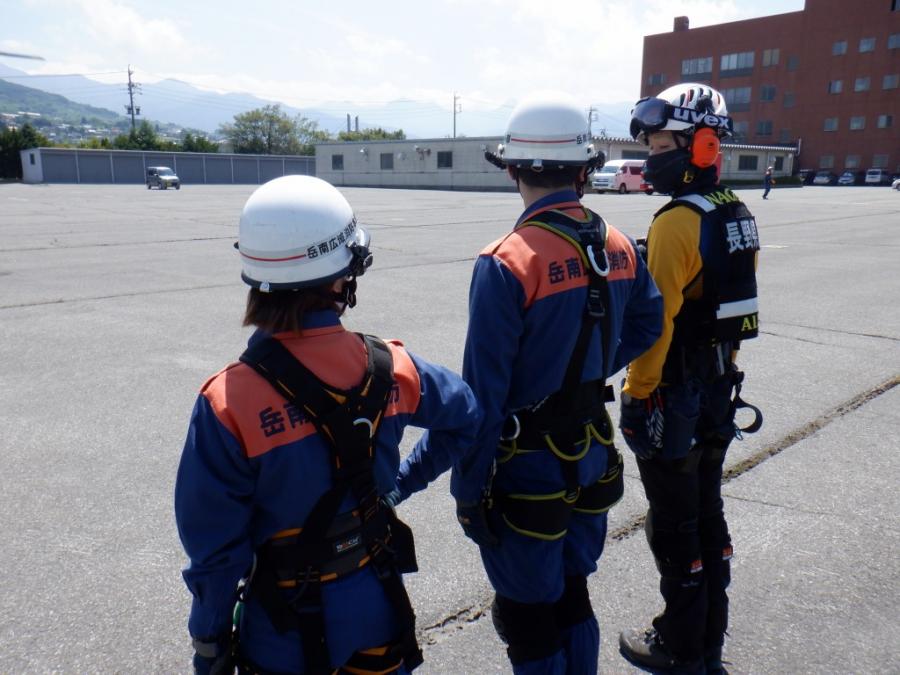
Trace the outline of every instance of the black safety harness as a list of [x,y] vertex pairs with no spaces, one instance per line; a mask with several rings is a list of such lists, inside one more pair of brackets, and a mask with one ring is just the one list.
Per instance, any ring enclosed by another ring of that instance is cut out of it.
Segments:
[[[380,502],[374,476],[374,441],[393,387],[393,361],[388,347],[379,338],[361,335],[369,357],[363,382],[347,392],[328,387],[295,358],[277,339],[271,337],[255,342],[239,359],[254,369],[311,421],[332,452],[332,487],[317,501],[302,527],[278,532],[256,552],[256,567],[247,589],[261,603],[276,630],[283,633],[293,629],[300,632],[307,672],[316,675],[333,672],[327,651],[321,586],[370,564],[379,578],[402,626],[400,640],[380,657],[380,663],[400,663],[410,671],[422,663],[422,654],[415,637],[415,616],[400,574],[417,571],[412,531],[396,517],[394,510]],[[338,510],[348,492],[356,499],[359,508],[338,515]]]
[[[611,351],[610,306],[608,282],[609,263],[606,251],[607,226],[600,216],[586,210],[590,217],[582,222],[556,209],[539,214],[541,219],[525,221],[519,227],[538,226],[565,239],[575,247],[588,274],[587,299],[579,333],[560,389],[542,401],[513,413],[507,420],[501,437],[499,465],[509,461],[519,454],[550,450],[559,461],[564,481],[564,490],[548,494],[510,494],[495,491],[490,498],[509,528],[522,534],[544,540],[555,540],[565,536],[572,511],[597,514],[606,512],[621,499],[624,489],[622,457],[613,445],[613,428],[604,404],[612,399],[612,388],[606,385],[605,377],[582,384],[581,379],[594,329],[599,326],[602,340],[603,368],[608,369]],[[578,461],[585,457],[595,439],[607,448],[607,473],[591,486],[579,486]]]

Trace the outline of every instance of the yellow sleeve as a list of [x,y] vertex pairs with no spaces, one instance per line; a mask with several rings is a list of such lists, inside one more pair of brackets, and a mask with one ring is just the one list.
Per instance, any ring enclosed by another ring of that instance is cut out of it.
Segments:
[[653,221],[648,236],[648,268],[663,297],[664,310],[662,334],[650,349],[630,364],[623,391],[635,398],[645,398],[661,383],[662,371],[672,338],[675,317],[683,305],[685,288],[702,272],[702,261],[699,250],[700,228],[700,215],[687,207],[679,206],[664,212]]

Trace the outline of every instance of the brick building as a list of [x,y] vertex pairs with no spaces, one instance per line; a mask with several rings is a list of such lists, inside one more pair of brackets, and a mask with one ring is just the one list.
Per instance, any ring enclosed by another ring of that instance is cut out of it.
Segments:
[[723,93],[735,122],[736,142],[760,144],[797,144],[800,149],[798,168],[830,170],[883,168],[900,173],[900,0],[806,0],[804,10],[765,17],[691,29],[687,17],[676,17],[672,32],[644,37],[641,96],[653,95],[673,84],[686,81],[706,82]]

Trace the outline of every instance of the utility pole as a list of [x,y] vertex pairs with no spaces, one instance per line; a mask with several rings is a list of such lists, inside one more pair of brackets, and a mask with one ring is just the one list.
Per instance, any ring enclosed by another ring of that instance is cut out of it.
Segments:
[[351,116],[348,112],[346,116],[347,133],[349,134],[351,131]]
[[453,139],[457,138],[456,137],[456,115],[462,111],[461,103],[457,103],[460,97],[454,92],[453,99]]
[[598,120],[597,110],[591,105],[589,108],[588,114],[589,130],[591,129],[591,123]]
[[140,107],[135,107],[134,102],[134,92],[140,93],[140,85],[132,81],[132,76],[133,72],[129,63],[128,70],[128,83],[129,105],[125,106],[126,110],[131,115],[131,121],[132,133],[135,133],[135,115],[140,115]]

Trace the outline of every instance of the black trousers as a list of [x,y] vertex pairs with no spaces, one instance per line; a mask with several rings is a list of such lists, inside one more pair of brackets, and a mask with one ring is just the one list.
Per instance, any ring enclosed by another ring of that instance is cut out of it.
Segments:
[[726,590],[730,583],[731,540],[726,522],[721,495],[722,469],[726,450],[733,436],[733,417],[730,380],[719,378],[709,383],[694,382],[665,388],[667,426],[672,414],[672,432],[677,428],[684,451],[675,453],[670,445],[665,457],[637,461],[649,506],[646,524],[647,537],[661,576],[660,589],[666,607],[653,623],[668,647],[680,660],[695,661],[707,651],[722,646],[728,623],[728,598]]

